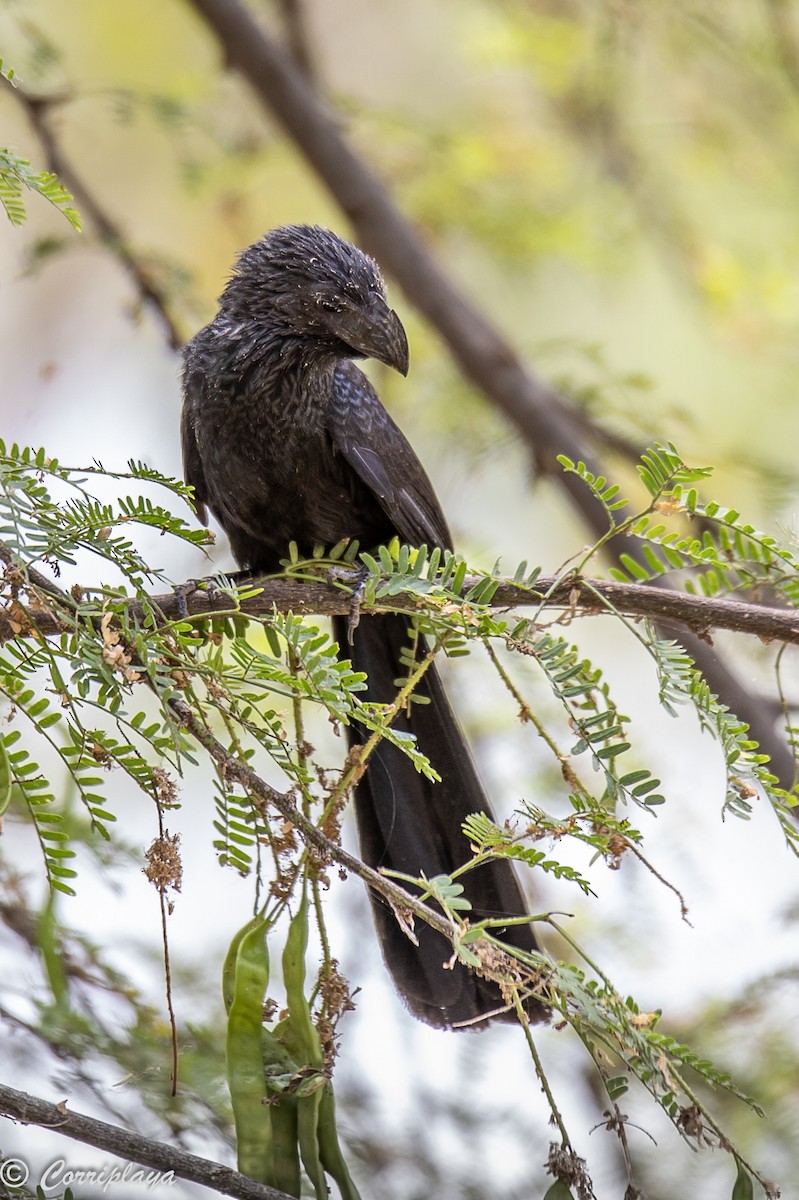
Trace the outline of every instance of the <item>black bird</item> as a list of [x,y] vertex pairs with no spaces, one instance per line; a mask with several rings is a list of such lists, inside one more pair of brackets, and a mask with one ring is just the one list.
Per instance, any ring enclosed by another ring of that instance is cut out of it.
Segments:
[[[221,297],[218,315],[188,343],[184,351],[182,437],[185,474],[202,520],[208,507],[226,531],[238,565],[253,572],[275,572],[292,539],[304,554],[350,537],[366,549],[389,542],[395,535],[410,545],[451,548],[450,532],[429,480],[406,438],[386,411],[369,381],[351,360],[370,357],[408,374],[408,343],[400,320],[387,304],[384,284],[374,260],[326,229],[290,225],[270,232],[243,252]],[[429,668],[418,691],[430,703],[413,705],[394,724],[412,732],[443,780],[428,782],[399,749],[383,741],[356,788],[355,807],[362,854],[367,863],[416,875],[448,874],[471,855],[460,825],[469,813],[491,810],[435,669]],[[372,895],[373,910],[386,964],[405,1003],[416,1017],[446,1028],[503,1006],[498,986],[460,966],[444,968],[452,953],[446,940],[428,927],[416,929],[420,945],[415,947],[381,897]],[[350,649],[354,668],[368,675],[367,699],[388,704],[396,696],[396,679],[408,673],[400,658],[410,645],[411,625],[403,615],[375,615],[362,618]],[[509,861],[484,864],[462,880],[475,918],[522,915],[527,907]],[[524,951],[538,948],[530,925],[509,926],[503,936]],[[341,653],[348,653],[346,618],[334,620]],[[531,1019],[545,1019],[545,1007],[533,999],[528,1006]],[[365,739],[362,729],[348,728],[351,745]]]

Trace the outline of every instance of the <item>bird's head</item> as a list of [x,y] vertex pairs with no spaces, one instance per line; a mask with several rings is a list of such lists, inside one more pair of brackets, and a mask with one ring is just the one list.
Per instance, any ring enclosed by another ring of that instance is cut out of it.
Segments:
[[316,226],[298,225],[275,228],[241,254],[221,300],[222,310],[246,319],[256,319],[283,334],[317,342],[320,350],[338,357],[374,358],[407,375],[409,360],[407,339],[400,319],[387,303],[385,286],[377,265],[368,255],[328,230]]

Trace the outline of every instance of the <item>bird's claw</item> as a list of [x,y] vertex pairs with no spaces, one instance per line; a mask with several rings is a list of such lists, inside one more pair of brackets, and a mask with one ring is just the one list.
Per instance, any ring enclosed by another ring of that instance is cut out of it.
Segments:
[[369,575],[368,568],[362,566],[348,569],[337,567],[332,567],[327,575],[330,583],[341,582],[345,583],[352,588],[347,623],[347,640],[349,645],[353,644],[355,630],[359,624],[361,606],[364,596]]
[[183,583],[173,586],[173,592],[176,602],[178,620],[185,620],[189,617],[188,602],[188,597],[198,590],[201,585],[202,581],[197,579],[189,579]]
[[[185,620],[189,618],[188,598],[198,591],[203,591],[208,595],[209,601],[213,604],[224,595],[218,586],[220,577],[207,577],[203,578],[193,578],[172,588],[176,599],[178,620]],[[250,577],[247,571],[240,571],[224,577],[226,583],[236,587],[244,580]]]

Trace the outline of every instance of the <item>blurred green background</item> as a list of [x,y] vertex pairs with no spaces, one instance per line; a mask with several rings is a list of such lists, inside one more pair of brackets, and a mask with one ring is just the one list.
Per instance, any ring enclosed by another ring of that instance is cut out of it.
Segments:
[[[536,369],[608,427],[639,439],[673,439],[688,461],[715,464],[712,495],[747,512],[754,524],[793,536],[797,493],[799,265],[799,5],[792,0],[550,0],[308,0],[296,5],[265,1],[251,7],[281,37],[289,10],[298,15],[312,73],[354,147],[379,174],[442,265]],[[32,97],[59,98],[46,117],[61,150],[115,224],[124,245],[163,293],[183,337],[208,320],[236,253],[270,226],[308,220],[351,234],[334,202],[237,78],[225,72],[217,46],[188,3],[177,0],[5,0],[0,6],[0,54]],[[603,663],[674,801],[653,835],[659,866],[687,894],[695,929],[680,925],[675,903],[633,868],[599,876],[599,902],[576,905],[581,933],[612,964],[615,983],[649,1005],[668,1003],[666,1027],[727,1065],[769,1111],[766,1123],[720,1100],[723,1120],[785,1196],[799,1196],[796,955],[797,890],[793,864],[765,810],[748,825],[720,826],[718,761],[689,719],[681,723],[679,754],[661,744],[674,726],[658,713],[647,668],[620,635],[588,625],[578,636]],[[76,465],[96,457],[112,468],[136,457],[180,475],[178,364],[155,314],[140,302],[115,253],[87,226],[80,237],[40,199],[31,196],[25,228],[0,225],[0,436],[37,445]],[[450,1039],[415,1026],[396,1002],[376,960],[364,899],[351,887],[333,889],[344,933],[338,955],[365,992],[345,1034],[338,1077],[358,1173],[368,1197],[537,1197],[545,1191],[546,1115],[519,1040],[506,1030]],[[430,471],[461,550],[477,564],[535,562],[554,570],[588,538],[551,480],[535,485],[529,447],[457,372],[440,341],[387,281],[408,330],[413,364],[408,381],[378,371],[378,388]],[[189,866],[173,934],[197,1062],[220,1014],[215,980],[226,940],[246,916],[246,890],[215,867],[208,829],[193,809],[186,817]],[[133,856],[123,887],[101,878],[60,915],[106,946],[159,1005],[157,914]],[[525,794],[557,804],[557,782],[538,749],[512,731],[499,689],[477,705],[472,685],[451,681],[471,738],[503,815]],[[728,1197],[735,1173],[722,1155],[693,1155],[639,1098],[628,1109],[659,1141],[630,1133],[648,1197]],[[598,1200],[621,1196],[624,1178],[613,1139],[590,1126],[601,1120],[578,1048],[551,1032],[542,1047],[594,1175]],[[6,87],[0,92],[1,142],[44,166],[44,151],[17,97]],[[75,1073],[27,1050],[18,1033],[16,1049],[34,1092],[61,1081],[88,1105]],[[158,1134],[145,1073],[134,1074],[119,1108]],[[739,653],[739,672],[761,687],[763,657],[749,646]],[[192,1081],[223,1111],[220,1081],[212,1063]],[[209,570],[203,558],[161,563],[174,581]],[[139,813],[127,815],[131,844],[146,843]],[[27,1000],[46,991],[31,962]],[[214,562],[221,571],[233,565],[220,536]],[[546,903],[571,910],[575,899],[547,892]],[[213,1153],[227,1155],[220,1116]],[[15,942],[7,937],[3,957],[14,963]],[[151,929],[143,930],[139,904],[147,904]],[[42,1162],[62,1148],[42,1142]]]

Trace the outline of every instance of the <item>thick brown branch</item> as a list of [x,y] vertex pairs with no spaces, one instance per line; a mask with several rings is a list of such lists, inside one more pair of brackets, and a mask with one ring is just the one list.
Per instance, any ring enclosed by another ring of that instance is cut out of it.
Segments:
[[308,79],[314,81],[316,73],[314,59],[308,27],[308,23],[303,0],[280,0],[280,7],[288,44],[297,66],[301,69]]
[[68,1110],[65,1103],[56,1105],[0,1084],[0,1114],[24,1124],[35,1125],[108,1152],[128,1163],[140,1165],[162,1173],[172,1172],[176,1177],[197,1183],[220,1194],[247,1200],[291,1200],[284,1192],[257,1182],[232,1169],[130,1131]]
[[[496,591],[491,606],[496,609],[540,606],[545,595],[547,609],[564,609],[575,616],[592,616],[614,610],[627,616],[680,626],[703,638],[714,628],[757,636],[763,640],[799,645],[799,611],[722,598],[692,595],[650,585],[594,579],[561,579],[541,576],[534,591],[506,581]],[[151,597],[148,604],[160,612],[165,622],[179,620],[184,613],[197,618],[239,611],[249,616],[265,616],[273,611],[325,615],[348,614],[351,604],[349,593],[323,582],[307,582],[285,576],[252,581],[263,590],[239,602],[224,591],[199,589],[185,597],[170,593]],[[63,631],[50,610],[0,608],[0,640],[38,632],[47,636]],[[398,594],[374,606],[375,611],[419,609],[419,596]],[[144,604],[137,600],[129,603],[128,610],[131,619],[144,617]],[[476,576],[465,580],[464,590],[479,582]]]

